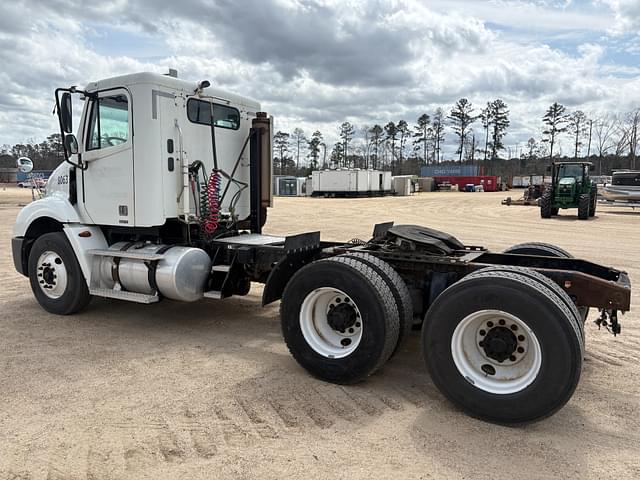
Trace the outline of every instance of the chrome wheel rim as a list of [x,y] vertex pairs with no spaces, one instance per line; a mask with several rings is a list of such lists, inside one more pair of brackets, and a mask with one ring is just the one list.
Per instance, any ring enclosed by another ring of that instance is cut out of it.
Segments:
[[299,319],[302,333],[308,345],[317,353],[327,358],[343,358],[353,353],[358,347],[362,339],[363,327],[362,317],[359,308],[351,298],[341,290],[329,287],[323,287],[314,290],[307,295],[302,303]]
[[58,299],[64,294],[67,288],[68,278],[66,268],[62,259],[57,253],[50,251],[45,251],[39,257],[37,263],[37,279],[39,287],[46,296],[53,299]]
[[451,351],[454,363],[462,376],[476,387],[490,393],[505,395],[519,392],[529,386],[537,377],[542,363],[542,353],[539,342],[535,334],[523,320],[516,316],[500,310],[481,310],[468,315],[456,326],[451,341]]

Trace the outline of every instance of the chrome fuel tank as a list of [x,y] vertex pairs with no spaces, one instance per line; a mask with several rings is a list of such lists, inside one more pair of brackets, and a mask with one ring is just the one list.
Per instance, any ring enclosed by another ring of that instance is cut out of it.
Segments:
[[117,261],[113,258],[103,257],[99,272],[102,282],[113,287],[118,281],[124,290],[147,294],[154,294],[156,290],[165,297],[170,299],[189,302],[201,299],[211,268],[211,260],[204,250],[192,247],[160,245],[156,244],[137,244],[131,245],[126,242],[119,242],[109,247],[110,249],[147,254],[158,254],[162,255],[154,270],[153,262],[146,262],[140,259],[122,258]]

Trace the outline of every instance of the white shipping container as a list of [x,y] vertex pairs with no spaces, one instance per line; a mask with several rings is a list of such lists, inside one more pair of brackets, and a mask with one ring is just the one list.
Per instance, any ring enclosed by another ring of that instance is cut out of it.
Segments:
[[512,186],[515,187],[521,187],[523,186],[522,181],[522,177],[520,176],[514,176],[512,179]]
[[531,178],[531,184],[534,185],[540,185],[543,183],[544,179],[545,178],[541,175],[532,175]]
[[311,178],[312,191],[319,193],[336,193],[357,195],[358,194],[389,192],[391,191],[391,173],[374,170],[346,169],[338,170],[325,170],[313,171]]
[[393,189],[396,194],[402,196],[409,196],[412,192],[412,176],[397,176],[393,178]]

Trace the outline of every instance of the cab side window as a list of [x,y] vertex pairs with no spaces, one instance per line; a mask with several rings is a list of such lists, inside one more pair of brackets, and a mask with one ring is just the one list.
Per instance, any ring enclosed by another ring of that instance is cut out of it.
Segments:
[[88,132],[86,149],[91,150],[102,149],[119,145],[126,142],[129,134],[128,101],[126,96],[121,94],[111,96],[101,97],[92,101]]

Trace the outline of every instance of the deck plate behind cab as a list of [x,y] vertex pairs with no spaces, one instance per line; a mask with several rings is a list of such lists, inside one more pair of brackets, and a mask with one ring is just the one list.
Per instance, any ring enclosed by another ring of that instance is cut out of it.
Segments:
[[450,254],[455,250],[460,250],[465,248],[463,244],[454,237],[444,232],[429,228],[415,225],[397,225],[390,228],[387,232],[387,236],[394,237],[410,241],[428,248],[430,250],[445,254]]

